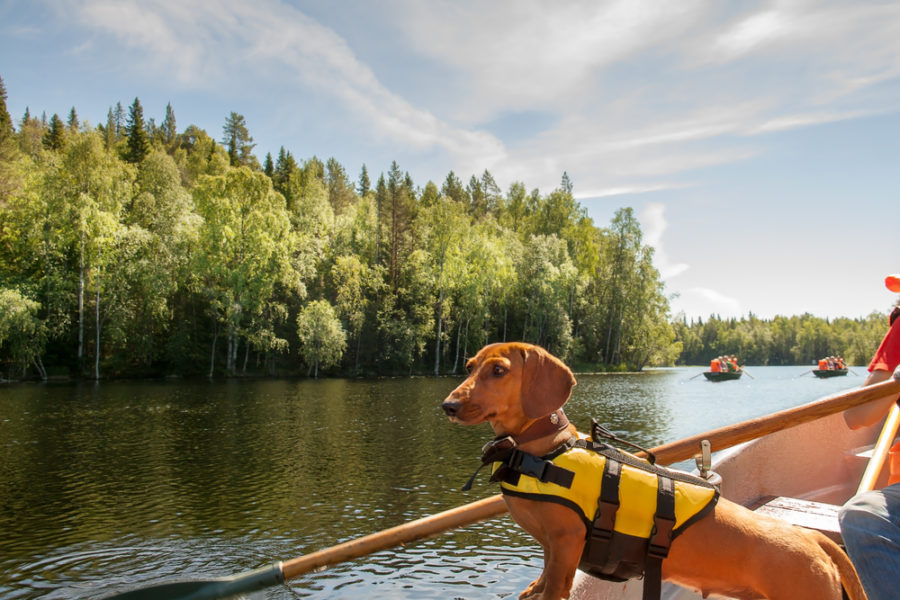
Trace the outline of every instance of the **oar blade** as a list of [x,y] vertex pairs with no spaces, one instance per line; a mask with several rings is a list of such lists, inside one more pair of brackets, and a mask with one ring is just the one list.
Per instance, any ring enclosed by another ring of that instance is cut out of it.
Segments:
[[281,563],[279,562],[270,566],[229,577],[209,580],[177,582],[154,585],[110,596],[104,600],[216,600],[257,591],[283,583],[284,579]]

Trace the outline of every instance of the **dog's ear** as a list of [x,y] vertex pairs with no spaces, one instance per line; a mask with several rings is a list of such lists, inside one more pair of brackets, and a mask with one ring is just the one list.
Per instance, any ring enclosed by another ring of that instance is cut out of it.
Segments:
[[524,369],[521,394],[521,401],[523,412],[527,418],[537,418],[549,414],[562,407],[569,398],[572,388],[576,383],[574,376],[568,367],[558,359],[540,347],[535,346],[523,350],[524,358]]

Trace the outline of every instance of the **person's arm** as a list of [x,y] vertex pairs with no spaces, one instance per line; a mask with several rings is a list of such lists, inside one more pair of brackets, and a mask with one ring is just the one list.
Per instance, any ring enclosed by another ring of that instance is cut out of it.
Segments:
[[[852,429],[856,429],[874,424],[885,416],[897,398],[890,396],[877,401],[869,402],[865,404],[851,408],[844,412],[844,418],[847,425]],[[870,385],[884,381],[890,378],[892,374],[890,371],[876,369],[870,373],[863,384],[863,386]]]

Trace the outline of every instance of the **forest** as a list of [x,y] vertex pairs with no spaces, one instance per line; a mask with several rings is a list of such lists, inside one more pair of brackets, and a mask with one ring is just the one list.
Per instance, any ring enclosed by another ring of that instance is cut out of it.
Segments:
[[192,376],[365,376],[460,373],[466,358],[487,342],[519,340],[540,344],[581,370],[638,371],[649,366],[707,363],[712,355],[730,352],[748,364],[807,364],[827,354],[843,354],[853,365],[865,362],[882,338],[885,316],[827,321],[810,316],[688,322],[672,317],[664,286],[632,208],[622,207],[607,226],[597,226],[573,197],[573,182],[562,172],[559,186],[547,194],[514,181],[504,193],[487,170],[465,181],[451,170],[442,181],[419,184],[395,162],[376,175],[363,164],[354,179],[337,159],[298,158],[284,148],[259,160],[245,118],[234,111],[226,117],[219,140],[194,125],[178,130],[173,106],[166,105],[163,120],[146,119],[138,97],[126,109],[120,102],[109,108],[106,122],[95,126],[80,120],[74,107],[66,117],[25,114],[14,123],[6,107],[7,92],[0,78],[0,379]]

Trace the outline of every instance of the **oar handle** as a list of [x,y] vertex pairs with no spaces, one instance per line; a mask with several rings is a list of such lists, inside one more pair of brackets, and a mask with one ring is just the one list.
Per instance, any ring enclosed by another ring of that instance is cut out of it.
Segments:
[[879,437],[873,450],[873,454],[868,463],[857,490],[857,494],[869,491],[875,488],[879,476],[882,470],[892,444],[900,427],[900,405],[894,403],[886,419]]
[[714,451],[722,450],[759,437],[808,422],[892,395],[900,394],[900,380],[891,379],[886,381],[840,393],[809,403],[736,424],[718,428],[651,449],[660,464],[668,464],[690,459],[696,454],[701,441],[705,439],[709,441]]
[[454,528],[462,527],[503,514],[508,510],[500,494],[416,520],[286,561],[282,563],[282,570],[285,580],[291,579],[305,573],[364,556],[382,550],[430,537]]

